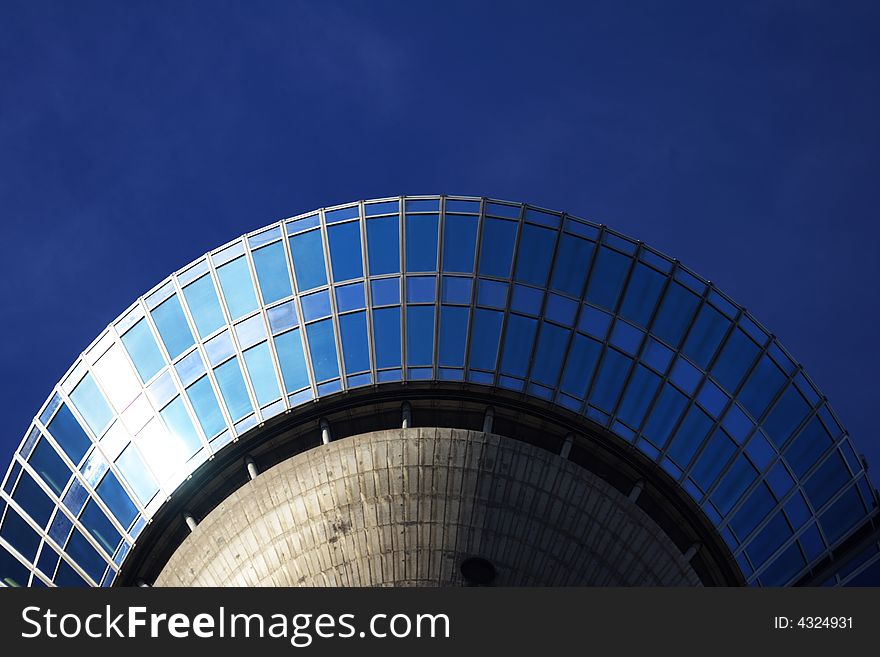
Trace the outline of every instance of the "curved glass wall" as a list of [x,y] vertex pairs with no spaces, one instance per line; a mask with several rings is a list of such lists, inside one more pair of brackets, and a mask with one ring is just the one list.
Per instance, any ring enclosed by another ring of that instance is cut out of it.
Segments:
[[788,584],[842,541],[875,505],[874,493],[851,443],[826,401],[782,346],[738,305],[678,262],[605,227],[572,216],[521,204],[467,197],[406,197],[361,202],[289,218],[236,240],[191,263],[138,300],[95,340],[59,383],[24,438],[5,477],[0,500],[0,576],[6,584],[109,586],[142,528],[188,474],[231,441],[264,420],[309,401],[351,388],[412,380],[461,381],[515,391],[563,406],[606,428],[656,462],[697,502],[731,549],[748,583],[760,585]]

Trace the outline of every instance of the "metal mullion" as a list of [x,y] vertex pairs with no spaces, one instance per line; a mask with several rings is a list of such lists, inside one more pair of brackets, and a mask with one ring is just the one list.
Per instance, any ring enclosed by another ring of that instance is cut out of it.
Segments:
[[[241,321],[249,317],[250,313],[233,320],[220,283],[216,268],[210,256],[208,260],[209,270],[217,283],[216,287],[221,307],[230,328],[230,335],[238,361],[243,380],[257,420],[262,420],[259,403],[256,397],[244,359],[243,352],[235,328],[234,321]],[[240,257],[245,257],[245,262],[247,266],[252,287],[256,292],[257,286],[250,260],[247,256],[248,249],[245,239],[239,238],[243,246],[243,252],[241,256],[237,256],[227,261],[224,265],[231,263]],[[232,433],[237,434],[234,422],[231,426]],[[239,422],[245,419],[247,415],[239,420]],[[223,247],[228,249],[232,244]],[[260,298],[255,296],[258,303]],[[238,435],[232,437],[237,440]]]
[[[479,213],[477,217],[477,227],[474,251],[473,270],[470,278],[471,290],[469,308],[468,328],[466,333],[463,376],[463,381],[468,381],[471,368],[470,358],[477,303],[477,285],[482,243],[482,236],[485,217],[486,197],[480,197]],[[499,363],[501,346],[500,342],[496,348],[495,369],[497,373]]]
[[[525,379],[526,383],[526,393],[532,381],[532,374],[535,363],[539,342],[542,336],[546,320],[545,315],[548,302],[551,294],[550,286],[563,233],[561,223],[555,239],[548,272],[543,287],[543,295],[539,315],[539,325],[528,361]],[[561,368],[556,377],[553,387],[542,384],[535,384],[544,387],[551,387],[555,398],[562,373]],[[523,203],[521,210],[522,231],[526,224],[525,219],[526,207]],[[513,287],[513,279],[511,279],[511,286],[509,291],[510,297],[508,304],[512,301]],[[563,352],[563,364],[568,352]],[[514,255],[518,260],[518,252]],[[513,271],[515,276],[515,267]]]
[[[322,237],[322,246],[326,273],[331,314],[330,318],[334,333],[334,342],[336,349],[337,370],[341,385],[342,392],[348,389],[342,346],[341,333],[335,296],[335,281],[333,275],[332,261],[329,246],[329,233],[326,221],[325,210],[321,209],[319,213],[319,227]],[[360,221],[360,205],[358,205],[358,217],[357,221]],[[339,223],[352,223],[349,221]]]
[[[255,287],[259,306],[259,311],[263,319],[267,337],[266,340],[276,376],[276,381],[279,385],[279,389],[281,393],[281,398],[285,408],[289,408],[289,404],[287,398],[286,390],[276,349],[266,307],[260,287],[258,283]],[[253,259],[253,251],[248,243],[246,251],[246,256],[249,260],[254,272],[254,276],[258,279],[256,273],[256,268]],[[289,280],[292,277],[287,260],[285,257],[285,264]],[[284,227],[283,222],[279,222],[281,234],[284,235]],[[276,243],[276,240],[260,246],[264,248]],[[260,416],[262,419],[262,412]]]
[[30,575],[36,572],[37,568],[36,564],[33,564],[27,559],[15,548],[7,540],[0,536],[0,549],[4,549],[9,554],[17,561],[29,571],[28,585],[30,581]]
[[439,375],[440,363],[439,359],[440,333],[441,328],[440,323],[440,317],[442,306],[441,300],[442,288],[442,277],[444,249],[445,225],[446,218],[445,211],[446,196],[442,194],[439,198],[437,262],[435,285],[435,298],[434,305],[435,309],[434,324],[434,340],[432,352],[432,379],[440,379]]
[[369,267],[369,246],[367,238],[367,224],[366,205],[365,201],[359,201],[359,213],[363,219],[360,225],[361,262],[362,267],[366,325],[368,340],[368,355],[370,366],[371,381],[373,385],[378,385],[378,368],[375,353],[376,344],[373,323],[373,315],[370,272]]
[[408,339],[407,330],[406,277],[407,273],[406,252],[406,196],[401,196],[399,200],[399,226],[398,237],[400,278],[399,283],[401,339],[401,382],[408,382],[408,356],[407,343]]
[[[313,370],[310,349],[305,322],[302,311],[301,297],[296,276],[296,269],[292,254],[291,242],[292,236],[287,235],[285,226],[283,241],[291,278],[293,294],[293,301],[297,315],[297,320],[307,375],[314,399],[318,398],[316,377]],[[284,386],[286,401],[289,394]],[[286,402],[289,409],[291,404]],[[306,213],[305,217],[312,213]],[[297,234],[303,234],[307,231]]]
[[[502,362],[507,331],[512,312],[511,307],[515,281],[515,273],[518,260],[518,253],[524,224],[525,208],[524,204],[520,204],[515,237],[511,262],[506,280],[508,284],[507,296],[503,312],[502,323],[499,339],[498,355],[493,380],[493,387],[499,387],[503,364]],[[523,381],[523,387],[521,394],[526,395],[528,378],[526,376]],[[478,283],[474,289],[475,297],[479,290]],[[537,330],[533,339],[537,342]],[[527,374],[530,365],[527,363]]]

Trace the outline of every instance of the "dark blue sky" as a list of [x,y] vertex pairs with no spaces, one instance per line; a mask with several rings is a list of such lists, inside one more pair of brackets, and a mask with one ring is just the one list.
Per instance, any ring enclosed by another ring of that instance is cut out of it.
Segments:
[[2,319],[0,414],[5,426],[0,453],[3,464],[55,382],[96,334],[135,298],[176,268],[229,239],[282,217],[359,198],[418,193],[474,194],[529,201],[601,221],[677,257],[743,304],[786,345],[832,402],[857,444],[880,472],[880,441],[875,437],[880,306],[877,301],[880,186],[880,4],[869,2],[644,3],[370,2],[53,3],[0,1],[0,188]]

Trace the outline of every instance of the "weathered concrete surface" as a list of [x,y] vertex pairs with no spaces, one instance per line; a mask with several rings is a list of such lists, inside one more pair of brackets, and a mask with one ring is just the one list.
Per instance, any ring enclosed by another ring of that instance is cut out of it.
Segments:
[[265,472],[225,500],[205,518],[169,560],[155,584],[159,586],[426,586],[461,585],[460,562],[471,555],[488,559],[497,571],[496,585],[699,585],[699,579],[667,536],[645,513],[604,481],[561,457],[527,444],[490,434],[453,429],[415,428],[382,431],[343,439],[298,455]]

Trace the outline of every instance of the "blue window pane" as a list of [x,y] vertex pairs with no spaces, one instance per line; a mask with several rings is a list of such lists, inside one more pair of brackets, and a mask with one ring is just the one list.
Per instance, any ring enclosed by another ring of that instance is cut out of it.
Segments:
[[246,259],[245,257],[240,257],[218,268],[217,273],[222,293],[226,301],[226,305],[233,320],[238,318],[256,309],[258,305]]
[[400,279],[396,278],[386,279],[375,280],[371,282],[372,306],[378,306],[400,303]]
[[142,381],[145,382],[152,378],[165,364],[164,359],[154,339],[146,320],[141,319],[128,331],[122,337],[122,342],[131,358]]
[[117,460],[116,464],[125,479],[141,503],[146,505],[158,490],[158,485],[150,473],[133,443],[128,445]]
[[412,303],[434,303],[436,294],[436,277],[430,276],[412,276],[406,278],[407,292],[407,302]]
[[726,474],[712,494],[711,499],[723,517],[727,514],[752,482],[757,478],[758,473],[745,456],[740,455],[733,464],[730,471]]
[[691,476],[703,490],[706,490],[719,474],[724,466],[736,450],[736,445],[722,430],[717,430],[698,459],[691,472]]
[[342,208],[325,212],[325,220],[327,224],[332,224],[350,219],[353,219],[359,217],[359,206],[351,206],[346,208]]
[[707,367],[730,325],[730,321],[709,305],[704,305],[699,313],[683,347],[684,353],[704,369]]
[[[9,508],[6,514],[6,517],[0,530],[0,536],[11,544],[13,548],[29,560],[33,561],[40,542],[40,537],[14,509]],[[4,551],[4,547],[0,547],[0,552]],[[5,573],[0,573],[0,575],[5,575]]]
[[513,376],[522,377],[526,376],[537,326],[537,320],[517,315],[510,314],[505,336],[501,370],[505,373]]
[[86,587],[90,585],[77,573],[73,570],[71,566],[62,560],[54,580],[57,586],[66,588],[79,587]]
[[294,330],[277,336],[274,341],[285,387],[288,392],[293,392],[301,389],[309,385],[309,379],[299,330]]
[[406,215],[406,267],[408,272],[421,271],[433,271],[437,269],[438,215]]
[[677,346],[699,303],[699,298],[678,283],[673,283],[668,288],[665,296],[652,327],[652,332],[673,347]]
[[339,375],[334,333],[332,321],[328,319],[308,325],[306,329],[313,369],[317,382],[338,377]]
[[439,351],[440,366],[464,367],[464,362],[469,312],[468,308],[457,306],[442,306],[440,314]]
[[775,506],[775,499],[765,484],[761,484],[747,497],[743,504],[730,521],[730,525],[740,539],[744,540]]
[[583,286],[589,269],[593,248],[593,243],[587,240],[564,233],[560,241],[551,282],[551,288],[579,298],[583,290]]
[[78,530],[75,530],[72,535],[66,547],[65,551],[72,559],[81,568],[96,582],[100,582],[104,571],[107,565],[104,560]]
[[544,296],[544,291],[538,289],[517,284],[514,287],[511,303],[511,310],[536,315],[540,314]]
[[631,364],[632,360],[611,349],[607,349],[594,385],[591,397],[591,402],[600,408],[610,412],[619,398],[621,391]]
[[80,517],[80,521],[93,537],[108,553],[112,555],[119,544],[122,538],[118,531],[114,527],[107,516],[97,505],[94,501],[89,501]]
[[373,327],[376,356],[376,363],[378,368],[399,367],[401,363],[401,344],[400,311],[398,307],[373,310]]
[[726,395],[714,384],[710,381],[706,381],[699,393],[697,399],[704,409],[708,411],[712,417],[717,418],[723,410],[728,402]]
[[243,352],[245,366],[259,405],[264,406],[278,398],[280,393],[273,364],[267,341],[262,343]]
[[549,294],[547,300],[545,311],[545,318],[566,326],[572,326],[578,307],[578,303],[571,299],[554,294]]
[[769,357],[763,356],[740,393],[739,398],[740,402],[756,421],[761,417],[773,398],[778,392],[784,383],[786,378],[782,371],[777,367]]
[[579,322],[579,329],[594,336],[604,340],[611,320],[611,315],[590,306],[584,305]]
[[520,241],[516,269],[516,280],[537,285],[542,287],[546,286],[557,235],[557,231],[526,224],[523,228]]
[[848,482],[851,476],[843,459],[837,450],[834,450],[825,461],[810,477],[803,486],[814,509],[819,509],[839,490]]
[[[483,279],[478,279],[477,299],[480,306],[498,308],[502,309],[506,307],[509,284],[502,282]],[[540,308],[536,308],[533,314],[537,314]]]
[[795,386],[791,384],[772,410],[763,424],[765,431],[777,447],[784,445],[809,412],[810,408]]
[[302,310],[305,321],[309,321],[329,316],[331,313],[331,307],[329,294],[326,290],[301,297]]
[[783,513],[777,513],[759,533],[748,544],[746,551],[752,563],[757,566],[764,563],[791,535],[792,531]]
[[87,374],[71,393],[70,397],[72,402],[94,434],[98,436],[113,416],[112,411],[94,382],[91,374]]
[[469,360],[469,364],[471,368],[487,370],[494,370],[496,366],[499,338],[503,316],[502,312],[480,309],[476,309],[474,315]]
[[399,220],[397,216],[386,217],[367,220],[368,255],[370,276],[383,274],[396,273],[400,272],[399,231]]
[[434,306],[407,306],[407,357],[408,365],[430,365],[433,361],[434,311]]
[[459,272],[472,272],[474,267],[474,261],[477,226],[477,218],[469,216],[446,215],[444,226],[443,266],[444,271]]
[[45,526],[55,506],[52,501],[27,472],[22,472],[18,483],[12,497],[33,520],[40,526]]
[[30,464],[45,483],[59,496],[70,477],[71,473],[61,458],[44,437],[37,444],[29,459]]
[[642,354],[642,360],[653,368],[662,373],[665,371],[672,357],[673,352],[656,340],[649,338]]
[[197,452],[201,447],[201,443],[180,396],[167,405],[160,413],[173,439],[181,447],[184,458],[188,458]]
[[679,357],[676,361],[670,373],[670,377],[671,381],[688,394],[692,394],[703,377],[703,373],[683,358]]
[[798,572],[802,569],[805,564],[803,556],[796,542],[783,551],[761,574],[759,579],[763,586],[781,586],[785,584]]
[[0,547],[0,582],[10,587],[24,587],[28,585],[28,579],[30,575],[30,571],[8,552],[4,549]]
[[89,439],[66,405],[62,404],[52,421],[48,424],[48,429],[62,449],[73,462],[77,463],[83,455],[90,444]]
[[292,290],[284,247],[280,241],[252,252],[257,276],[264,304],[268,304],[291,295]]
[[632,427],[636,428],[640,426],[647,410],[655,394],[660,382],[660,378],[642,366],[636,366],[618,411],[618,417]]
[[636,354],[640,346],[644,336],[644,332],[623,321],[617,321],[610,337],[610,342],[630,354]]
[[220,327],[225,321],[217,296],[214,285],[209,274],[205,275],[183,289],[185,299],[196,326],[197,331],[202,338],[206,337]]
[[237,358],[233,358],[214,370],[216,379],[222,396],[233,422],[242,418],[253,410],[247,392]]
[[300,234],[290,238],[290,243],[297,284],[300,292],[324,285],[327,281],[323,248],[323,243],[320,231],[316,230]]
[[590,280],[586,298],[592,303],[610,310],[614,310],[631,262],[630,258],[608,248],[600,247]]
[[126,492],[113,472],[108,472],[100,484],[97,488],[97,493],[123,527],[128,527],[134,519],[138,512],[136,507]]
[[363,272],[359,222],[353,222],[339,225],[328,228],[328,236],[332,270],[334,281],[343,281],[363,277]]
[[208,377],[203,377],[187,389],[187,395],[194,409],[197,418],[206,436],[211,438],[226,427],[225,421]]
[[389,201],[367,204],[365,207],[365,215],[369,216],[372,215],[377,215],[393,213],[398,213],[399,209],[399,202],[395,200],[396,201]]
[[854,487],[845,493],[820,516],[820,521],[830,545],[834,543],[839,539],[862,518],[865,510]]
[[652,444],[659,447],[665,447],[687,404],[687,398],[670,385],[665,384],[646,424],[643,433]]
[[484,220],[480,255],[479,274],[506,278],[510,276],[510,271],[515,240],[517,224],[513,222],[496,219],[488,218]]
[[153,310],[151,314],[164,344],[171,358],[175,358],[195,342],[188,325],[179,300],[175,294]]
[[442,289],[441,293],[443,303],[470,304],[471,295],[472,279],[458,277],[444,276],[442,279]]
[[546,323],[542,326],[531,374],[532,380],[555,388],[559,376],[571,331]]
[[728,338],[726,343],[714,365],[711,372],[714,378],[719,381],[730,393],[734,393],[759,353],[759,347],[739,329],[735,329]]
[[647,326],[663,287],[665,276],[643,264],[638,263],[634,269],[620,309],[620,315],[642,326]]
[[343,353],[343,359],[346,373],[350,374],[370,369],[369,352],[366,317],[366,312],[359,312],[341,316],[339,319]]
[[335,292],[338,312],[342,312],[365,308],[364,286],[362,282],[336,287]]
[[562,391],[580,399],[584,399],[603,345],[597,341],[577,333],[574,338],[569,356],[567,360],[561,386]]
[[800,477],[816,463],[821,455],[832,445],[832,439],[818,418],[814,417],[804,428],[788,448],[785,453],[786,460],[796,475]]
[[677,464],[682,467],[686,466],[699,446],[702,444],[713,424],[712,419],[697,407],[692,407],[687,413],[668,450],[669,457]]

